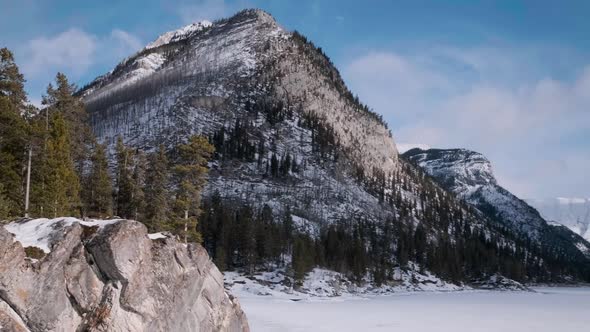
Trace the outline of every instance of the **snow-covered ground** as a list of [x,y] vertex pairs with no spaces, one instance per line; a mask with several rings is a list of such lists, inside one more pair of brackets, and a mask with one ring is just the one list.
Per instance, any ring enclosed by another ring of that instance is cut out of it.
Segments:
[[297,301],[269,296],[258,296],[246,293],[238,294],[239,300],[248,317],[252,332],[279,331],[393,331],[482,332],[486,331],[521,332],[530,332],[556,331],[565,332],[590,331],[590,287],[579,288],[537,288],[535,292],[470,291],[439,293],[430,292],[359,297],[315,298]]
[[386,285],[376,286],[366,277],[361,286],[357,285],[341,273],[320,268],[315,268],[307,274],[300,287],[294,288],[290,286],[294,283],[284,268],[278,268],[272,271],[259,272],[251,276],[246,275],[236,272],[224,272],[224,281],[226,289],[239,297],[260,296],[278,299],[286,299],[290,301],[313,300],[332,298],[343,298],[384,294],[416,292],[446,292],[473,289],[465,285],[457,285],[446,282],[426,271],[420,273],[416,267],[416,271],[395,269],[394,281]]

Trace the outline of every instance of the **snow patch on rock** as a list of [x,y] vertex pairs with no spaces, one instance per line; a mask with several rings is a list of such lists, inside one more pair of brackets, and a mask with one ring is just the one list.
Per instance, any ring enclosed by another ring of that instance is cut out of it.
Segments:
[[168,236],[162,232],[157,232],[159,233],[154,233],[148,234],[148,237],[152,240],[163,239],[168,238]]
[[68,217],[51,219],[41,218],[37,219],[12,222],[4,226],[6,230],[14,235],[14,241],[20,242],[23,247],[38,247],[46,253],[50,253],[53,240],[57,232],[63,231],[67,227],[75,223],[85,226],[90,227],[96,226],[100,229],[107,225],[115,223],[122,219],[102,220],[88,220],[84,221],[76,218]]

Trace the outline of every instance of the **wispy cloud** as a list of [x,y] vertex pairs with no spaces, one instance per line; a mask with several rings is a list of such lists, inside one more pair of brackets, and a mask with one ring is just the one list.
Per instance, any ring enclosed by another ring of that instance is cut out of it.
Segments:
[[50,68],[57,67],[61,69],[66,69],[75,73],[80,73],[87,69],[94,61],[94,55],[97,48],[97,41],[96,37],[76,28],[72,28],[55,36],[35,38],[28,43],[28,58],[23,66],[25,74],[32,76],[37,75],[46,71]]
[[118,58],[122,58],[140,50],[143,46],[141,40],[135,36],[123,30],[117,29],[111,30],[111,35],[102,42],[105,48],[113,50],[113,55]]
[[108,36],[99,36],[89,33],[77,28],[71,28],[56,35],[48,37],[44,36],[32,39],[26,44],[24,55],[23,70],[27,77],[35,77],[50,72],[64,71],[74,76],[82,74],[91,66],[99,62],[109,60],[119,60],[139,50],[143,44],[138,38],[128,32],[115,28]]
[[40,105],[41,96],[47,84],[53,80],[57,72],[63,72],[69,77],[70,81],[75,82],[82,79],[87,80],[92,78],[87,76],[88,72],[104,67],[109,68],[126,57],[133,54],[142,48],[142,41],[135,36],[121,29],[114,29],[105,35],[96,35],[77,28],[71,28],[51,36],[40,36],[32,39],[19,48],[17,55],[21,64],[21,69],[32,88],[29,98],[34,105]]
[[590,179],[579,165],[590,165],[590,151],[580,142],[590,138],[590,66],[579,68],[572,78],[554,78],[548,74],[532,76],[528,74],[529,64],[524,52],[513,49],[463,49],[451,47],[410,54],[392,52],[369,52],[348,63],[343,70],[345,78],[364,101],[384,115],[393,129],[394,136],[401,141],[425,144],[435,147],[467,147],[484,153],[493,161],[498,177],[508,188],[525,197],[568,195],[585,195],[590,187]]

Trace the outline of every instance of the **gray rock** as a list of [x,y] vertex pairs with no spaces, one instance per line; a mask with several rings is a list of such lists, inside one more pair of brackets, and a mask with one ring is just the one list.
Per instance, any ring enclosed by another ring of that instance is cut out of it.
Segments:
[[203,247],[191,244],[185,245],[172,238],[149,240],[145,225],[134,221],[121,221],[101,228],[88,227],[75,223],[70,226],[57,228],[51,244],[51,253],[38,260],[27,258],[24,249],[19,242],[14,242],[13,235],[0,226],[0,331],[249,331],[246,317],[236,299],[227,294],[223,287],[223,276],[212,262]]

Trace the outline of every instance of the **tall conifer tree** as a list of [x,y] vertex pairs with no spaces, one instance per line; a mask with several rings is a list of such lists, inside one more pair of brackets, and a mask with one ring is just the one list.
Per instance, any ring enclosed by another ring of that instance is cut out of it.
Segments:
[[116,174],[116,185],[115,198],[117,214],[119,217],[126,218],[133,218],[135,214],[135,211],[133,207],[133,181],[132,177],[133,171],[133,155],[132,150],[125,146],[121,137],[118,137],[116,147],[116,159],[117,163]]
[[0,196],[4,196],[6,215],[14,216],[22,215],[24,203],[24,176],[26,169],[26,159],[29,142],[30,129],[25,117],[27,109],[27,99],[24,90],[24,78],[14,61],[13,55],[10,50],[3,47],[0,51],[0,181],[3,185],[0,191]]
[[80,186],[79,179],[74,167],[74,161],[72,157],[69,135],[69,131],[65,120],[59,112],[52,115],[50,127],[49,138],[47,144],[47,154],[46,167],[47,176],[45,186],[45,193],[48,197],[47,202],[49,210],[45,212],[54,217],[61,216],[76,216],[80,215]]
[[97,144],[91,159],[91,169],[86,186],[88,187],[86,197],[86,204],[89,216],[102,218],[111,216],[113,212],[112,207],[112,183],[108,168],[108,162],[106,154],[106,150],[105,145]]
[[70,132],[71,152],[77,172],[81,175],[84,170],[84,166],[89,156],[89,151],[92,144],[92,132],[87,122],[88,115],[80,98],[73,96],[76,90],[76,86],[68,81],[67,77],[62,73],[57,73],[55,80],[55,87],[50,83],[47,89],[47,93],[43,98],[43,104],[49,108],[49,112],[57,111],[61,112],[63,117],[67,124]]
[[146,202],[150,202],[146,206],[146,214],[145,223],[150,231],[154,232],[163,230],[165,225],[168,221],[169,211],[169,165],[164,146],[160,145],[157,151],[151,154],[148,159],[148,167],[146,176],[145,195]]
[[207,163],[214,151],[214,147],[209,143],[207,139],[201,136],[191,136],[186,144],[182,144],[178,146],[179,161],[174,169],[177,180],[177,188],[175,204],[176,216],[172,222],[172,230],[183,235],[185,242],[190,239],[192,241],[200,241],[200,236],[197,232],[196,226],[198,217],[200,213],[200,206],[201,192],[206,182],[206,176],[208,172]]

